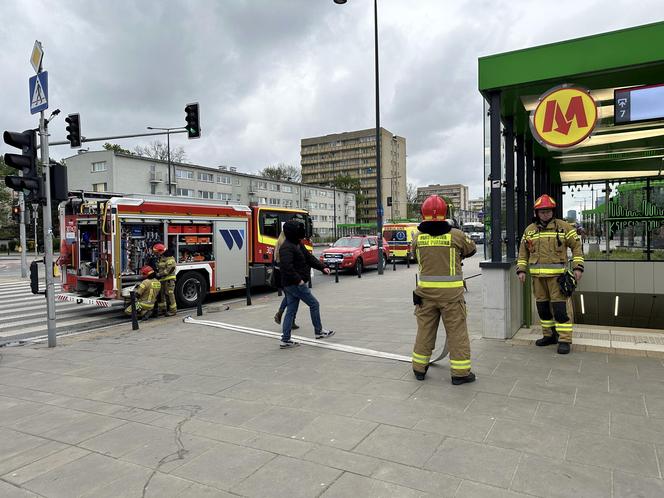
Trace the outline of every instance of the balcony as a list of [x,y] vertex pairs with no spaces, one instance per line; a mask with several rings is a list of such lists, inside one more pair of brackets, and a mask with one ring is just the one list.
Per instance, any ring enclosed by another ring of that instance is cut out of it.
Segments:
[[150,172],[150,183],[162,183],[164,182],[163,173],[161,172]]

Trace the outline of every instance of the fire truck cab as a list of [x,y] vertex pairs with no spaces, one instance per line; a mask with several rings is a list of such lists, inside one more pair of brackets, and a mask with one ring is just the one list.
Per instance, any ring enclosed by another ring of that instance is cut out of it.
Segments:
[[312,232],[311,218],[305,210],[222,204],[208,201],[168,197],[81,193],[60,204],[59,209],[61,241],[60,257],[57,262],[61,269],[63,293],[57,296],[57,300],[93,304],[107,308],[113,300],[126,300],[131,289],[140,281],[140,268],[145,265],[157,265],[152,250],[153,245],[162,241],[177,260],[175,295],[180,307],[193,306],[197,303],[199,283],[203,298],[208,294],[242,288],[266,285],[271,269],[274,246],[285,221],[294,218],[305,224],[308,240]]

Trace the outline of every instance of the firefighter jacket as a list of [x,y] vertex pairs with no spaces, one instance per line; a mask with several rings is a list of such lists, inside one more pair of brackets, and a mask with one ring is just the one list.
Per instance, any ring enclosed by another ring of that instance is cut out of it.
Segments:
[[142,309],[153,309],[155,303],[159,295],[162,286],[158,280],[152,278],[148,278],[143,280],[135,290],[137,302],[137,308]]
[[462,259],[472,256],[476,251],[476,245],[462,231],[452,227],[448,222],[432,221],[425,221],[418,226],[419,232],[413,242],[413,250],[417,258],[419,269],[418,285],[415,292],[419,297],[453,302],[462,299],[464,290],[463,285]]
[[539,221],[528,225],[521,240],[517,263],[517,273],[529,271],[533,277],[547,277],[556,276],[564,273],[567,266],[567,248],[571,248],[573,268],[583,271],[584,261],[581,242],[575,228],[563,220],[552,218],[545,227]]
[[176,272],[176,260],[172,254],[163,254],[159,259],[157,265],[157,276],[161,282],[172,280],[176,279],[175,270]]

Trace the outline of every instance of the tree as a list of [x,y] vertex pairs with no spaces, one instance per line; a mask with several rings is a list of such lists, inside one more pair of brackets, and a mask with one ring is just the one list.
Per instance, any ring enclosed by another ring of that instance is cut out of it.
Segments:
[[413,183],[408,183],[406,195],[407,199],[407,218],[411,219],[416,218],[420,216],[420,204],[417,198],[417,188]]
[[[16,170],[8,166],[4,163],[4,159],[2,155],[0,155],[0,226],[2,229],[0,232],[0,238],[7,238],[15,236],[14,222],[11,218],[11,208],[13,201],[12,191],[4,186],[4,177],[8,175],[12,175],[16,174]],[[11,224],[13,228],[9,228]]]
[[103,146],[104,149],[112,151],[116,153],[119,153],[132,155],[133,153],[129,150],[124,148],[117,144],[114,144],[106,142]]
[[274,180],[300,182],[301,178],[301,171],[299,167],[281,162],[275,165],[268,166],[259,172],[259,175]]
[[[154,141],[145,146],[136,146],[133,152],[137,155],[154,159],[166,161],[168,158],[168,148],[166,143],[158,141]],[[176,148],[171,148],[170,153],[171,162],[184,162],[186,159],[186,154],[183,147],[178,147]]]

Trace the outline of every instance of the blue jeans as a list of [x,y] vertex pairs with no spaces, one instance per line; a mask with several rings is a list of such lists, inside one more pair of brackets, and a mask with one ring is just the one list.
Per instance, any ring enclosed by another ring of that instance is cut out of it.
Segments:
[[315,332],[321,332],[322,326],[320,315],[320,306],[318,301],[311,292],[306,283],[302,285],[285,286],[284,290],[287,301],[287,307],[285,316],[282,322],[282,341],[288,341],[291,337],[291,328],[299,306],[299,302],[302,301],[309,306],[312,323],[314,327]]
[[278,311],[283,314],[287,307],[287,296],[284,292],[284,296],[280,304],[279,309]]

